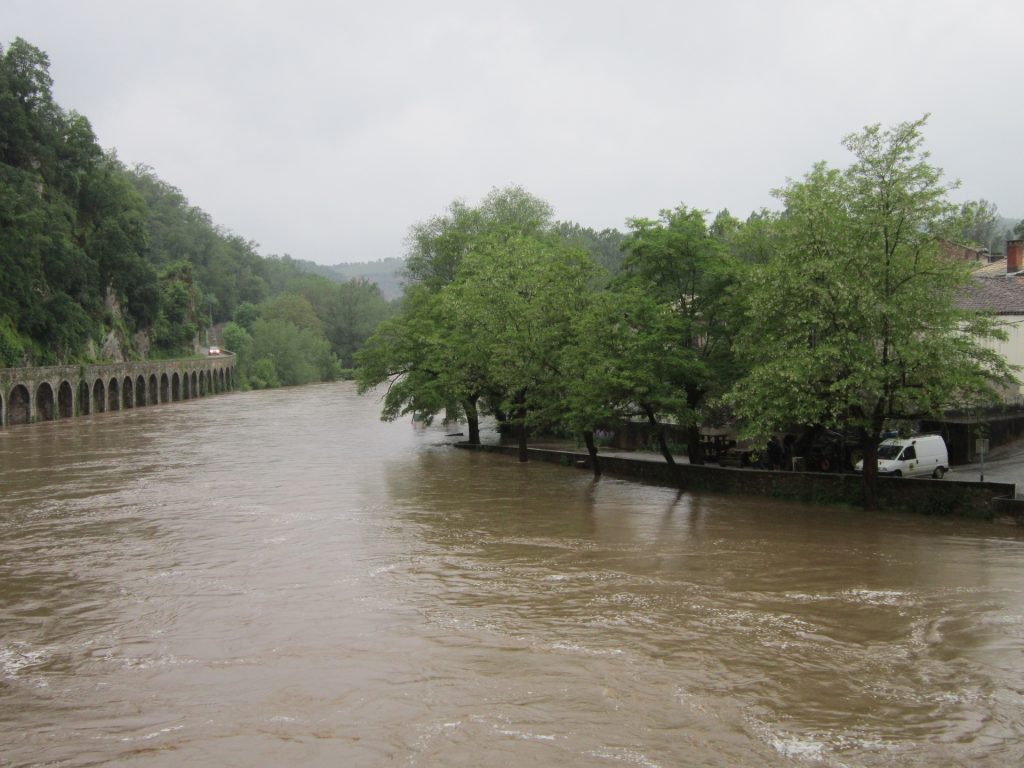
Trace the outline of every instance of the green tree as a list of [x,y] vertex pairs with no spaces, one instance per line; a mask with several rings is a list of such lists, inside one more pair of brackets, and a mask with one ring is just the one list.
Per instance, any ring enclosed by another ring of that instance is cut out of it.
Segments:
[[1004,231],[1000,225],[997,206],[983,199],[976,202],[972,201],[962,204],[959,215],[964,223],[958,242],[966,243],[995,252],[1001,251],[1001,241]]
[[[624,277],[634,289],[644,292],[670,307],[678,316],[684,343],[694,352],[674,378],[685,393],[688,407],[684,410],[676,409],[673,415],[688,431],[688,452],[691,464],[703,464],[699,427],[700,413],[708,397],[717,394],[734,380],[736,362],[732,353],[732,336],[735,332],[735,312],[731,289],[738,275],[739,265],[723,242],[724,236],[736,230],[727,213],[717,220],[720,232],[717,236],[706,225],[705,212],[681,206],[673,210],[662,210],[658,219],[634,218],[629,221],[631,232],[625,242]],[[649,413],[647,418],[654,424],[654,415]]]
[[165,268],[160,276],[160,304],[153,330],[154,344],[163,351],[172,353],[187,354],[198,330],[197,303],[197,290],[194,284],[192,266],[190,262],[182,260],[174,263]]
[[567,381],[563,418],[572,431],[583,435],[596,475],[601,473],[592,432],[599,427],[609,427],[641,417],[654,427],[658,445],[667,463],[675,464],[662,425],[664,418],[684,423],[693,416],[685,390],[687,383],[705,375],[698,352],[689,345],[686,322],[672,307],[635,286],[627,286],[618,290],[599,292],[574,318],[573,342],[565,346],[562,368]]
[[253,323],[258,319],[260,315],[258,307],[250,302],[242,302],[236,308],[234,314],[234,321],[247,330],[251,330]]
[[0,161],[9,166],[26,169],[32,168],[45,177],[51,176],[57,161],[56,147],[63,113],[52,97],[52,79],[49,73],[49,60],[46,54],[21,38],[16,38],[5,51],[0,47],[0,121]]
[[264,387],[254,387],[251,380],[252,368],[254,362],[252,354],[253,348],[253,340],[247,329],[234,321],[230,321],[223,328],[223,339],[226,350],[235,354],[237,362],[239,379],[243,388],[266,388]]
[[446,323],[461,341],[459,348],[465,350],[465,357],[484,369],[491,393],[500,393],[499,407],[510,415],[518,436],[520,460],[527,460],[527,432],[532,428],[547,428],[562,422],[566,378],[561,366],[565,347],[572,343],[573,321],[590,299],[589,283],[596,269],[588,254],[555,237],[496,234],[482,240],[465,256],[456,281],[442,293],[442,305]]
[[355,354],[367,340],[378,325],[393,312],[391,303],[386,300],[376,284],[355,278],[336,287],[333,301],[329,307],[325,318],[326,334],[343,367],[350,369],[355,365]]
[[397,315],[383,321],[356,355],[356,378],[361,394],[386,383],[382,396],[382,418],[389,421],[413,413],[417,419],[429,420],[438,414],[464,411],[469,429],[469,443],[479,443],[479,417],[477,406],[481,396],[482,384],[473,377],[474,367],[465,359],[456,330],[448,325],[440,307],[441,297],[424,286],[412,286],[406,291],[401,310]]
[[51,291],[47,282],[46,253],[61,250],[60,241],[68,235],[52,228],[53,223],[62,217],[53,213],[52,207],[35,192],[39,180],[31,173],[5,165],[0,165],[0,252],[3,258],[3,267],[0,271],[0,316],[6,316],[19,333],[34,336],[47,325],[47,317],[38,298]]
[[[261,319],[254,323],[252,333],[252,370],[259,375],[265,386],[275,386],[272,382],[276,381],[285,386],[296,386],[318,381],[331,381],[339,374],[337,360],[331,351],[329,342],[322,336],[307,328],[300,327],[281,319]],[[268,368],[261,360],[268,360],[272,364],[273,376],[267,375]]]
[[[539,246],[541,240],[554,244],[557,239],[551,235],[552,210],[548,204],[517,186],[492,190],[475,209],[458,200],[450,205],[446,214],[411,227],[406,271],[407,287],[397,316],[383,322],[356,357],[356,376],[361,392],[387,382],[382,418],[388,419],[409,411],[423,417],[462,409],[469,425],[470,441],[478,441],[479,404],[483,403],[505,426],[509,402],[504,385],[495,374],[487,352],[495,347],[479,330],[476,312],[487,310],[478,303],[462,312],[451,293],[480,270],[480,262],[497,258],[507,244],[512,253]],[[472,271],[463,268],[466,259],[476,259]],[[522,402],[516,408],[524,414]]]
[[376,284],[360,279],[352,279],[340,284],[320,276],[305,275],[290,284],[290,290],[300,293],[307,298],[322,324],[324,333],[344,368],[351,369],[354,364],[354,355],[381,322],[392,313],[392,305],[385,300]]
[[766,262],[777,249],[776,234],[778,215],[765,209],[753,213],[742,223],[728,215],[726,211],[721,212],[710,228],[712,234],[740,264],[757,264]]
[[422,284],[435,291],[454,281],[463,257],[485,237],[507,239],[518,236],[532,236],[551,230],[553,213],[549,204],[531,194],[521,187],[513,185],[505,188],[494,188],[475,209],[460,201],[453,201],[446,214],[413,226],[407,240],[406,277],[411,283]]
[[265,302],[260,311],[261,318],[265,320],[280,320],[310,331],[315,335],[322,336],[324,331],[323,324],[309,300],[303,295],[296,293],[284,293]]
[[843,140],[855,161],[843,172],[818,163],[803,180],[791,182],[776,193],[786,206],[779,223],[779,250],[767,263],[752,270],[741,288],[747,302],[745,331],[739,347],[753,366],[729,398],[749,434],[764,437],[788,425],[801,424],[857,429],[864,458],[864,503],[871,508],[876,504],[877,447],[888,419],[911,419],[992,396],[992,385],[1013,378],[1007,363],[984,342],[999,335],[992,318],[959,310],[955,299],[969,277],[963,266],[944,258],[940,244],[962,230],[963,223],[947,196],[950,189],[923,149],[923,119],[884,130],[876,124]]
[[100,285],[112,287],[122,300],[125,310],[138,329],[145,329],[154,322],[159,304],[159,280],[157,271],[145,256],[148,246],[145,203],[131,186],[118,162],[109,158],[85,180],[82,196],[84,247],[97,264]]
[[407,253],[405,265],[405,276],[409,282],[423,285],[435,291],[454,281],[459,265],[471,246],[474,237],[481,229],[480,212],[459,201],[453,201],[445,214],[414,225],[410,230],[407,240]]

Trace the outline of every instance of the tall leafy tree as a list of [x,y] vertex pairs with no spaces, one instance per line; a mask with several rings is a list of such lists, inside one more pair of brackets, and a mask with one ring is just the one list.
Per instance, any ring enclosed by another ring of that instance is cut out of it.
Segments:
[[285,293],[268,300],[261,308],[260,315],[263,320],[282,320],[310,331],[318,336],[323,336],[323,324],[309,299],[298,293]]
[[[658,219],[636,218],[629,220],[630,233],[625,242],[626,257],[623,267],[626,280],[634,289],[643,291],[669,307],[678,317],[683,342],[693,353],[674,379],[685,393],[687,405],[685,410],[675,409],[673,416],[688,430],[688,451],[691,463],[703,464],[699,427],[700,411],[708,397],[732,380],[735,362],[732,352],[732,338],[735,328],[731,288],[738,274],[739,265],[724,244],[723,237],[709,230],[702,211],[681,206],[675,209],[661,211]],[[724,216],[717,221],[724,232],[736,229]],[[649,421],[656,424],[657,413],[648,412]]]
[[147,209],[144,201],[132,186],[122,166],[113,156],[104,159],[83,185],[82,198],[83,223],[82,232],[84,247],[97,264],[100,286],[112,288],[122,301],[125,310],[138,330],[148,328],[156,319],[160,298],[158,271],[148,259]]
[[599,427],[609,427],[639,418],[648,421],[655,429],[659,448],[668,464],[675,463],[658,416],[685,422],[692,415],[685,388],[687,383],[706,375],[698,354],[689,344],[686,323],[672,307],[635,287],[597,293],[574,316],[572,342],[564,347],[562,371],[567,387],[563,407],[563,420],[572,431],[582,434],[591,457],[595,474],[601,474],[593,433]]
[[851,427],[857,430],[864,459],[864,498],[867,506],[876,505],[877,448],[888,420],[917,418],[992,395],[992,385],[1013,378],[1008,365],[984,343],[1000,334],[991,318],[957,309],[956,296],[969,277],[962,266],[943,257],[941,244],[963,230],[963,222],[948,197],[950,188],[923,148],[923,119],[886,129],[873,125],[843,140],[855,160],[845,171],[818,164],[801,181],[793,181],[776,193],[786,206],[779,221],[778,252],[766,263],[752,270],[742,286],[748,304],[741,350],[753,367],[731,395],[732,404],[750,434],[764,436],[791,424],[823,424],[834,428]]
[[469,443],[480,442],[478,405],[486,383],[486,366],[482,364],[479,349],[468,345],[459,327],[450,323],[441,306],[442,296],[423,286],[410,286],[406,291],[400,312],[395,316],[384,320],[356,354],[356,378],[360,392],[364,393],[382,384],[386,385],[383,393],[382,419],[391,420],[411,413],[418,419],[428,420],[439,414],[464,412],[469,432]]
[[1000,219],[996,205],[984,199],[978,201],[973,201],[962,204],[960,211],[960,216],[964,223],[958,242],[962,242],[986,249],[992,252],[999,252],[1002,246],[1001,239],[1006,232],[1000,225]]
[[161,351],[172,354],[189,354],[198,329],[197,304],[197,291],[194,283],[192,266],[190,262],[182,260],[169,265],[162,271],[160,278],[160,306],[153,330],[154,342]]
[[551,230],[553,211],[548,203],[532,195],[520,186],[513,185],[505,188],[495,188],[474,208],[459,199],[450,204],[445,215],[432,218],[413,226],[407,239],[406,278],[411,283],[424,285],[434,292],[454,281],[463,258],[485,237],[506,239],[517,236],[530,236]]
[[500,233],[477,244],[464,260],[457,280],[442,293],[442,305],[448,327],[453,328],[469,358],[484,366],[491,393],[501,398],[495,405],[510,415],[517,434],[521,460],[526,460],[528,429],[549,427],[562,421],[567,373],[562,368],[565,347],[573,343],[573,321],[589,301],[589,283],[596,269],[587,253],[551,236],[504,236]]
[[32,168],[48,179],[53,177],[57,160],[58,137],[62,131],[63,113],[52,97],[52,78],[49,73],[49,59],[45,53],[21,38],[17,38],[4,50],[0,49],[0,153],[0,161],[15,168]]
[[454,281],[461,261],[472,246],[473,239],[482,228],[480,212],[468,206],[462,201],[456,200],[450,204],[445,214],[434,217],[411,227],[407,240],[407,252],[405,264],[405,277],[409,283],[422,285],[433,291],[437,291]]
[[[444,411],[463,410],[470,429],[470,440],[478,440],[479,404],[484,403],[505,423],[507,399],[503,383],[496,378],[485,351],[492,348],[477,333],[474,314],[456,309],[451,295],[468,276],[479,272],[482,261],[500,259],[516,250],[510,243],[538,242],[545,238],[551,241],[552,211],[548,204],[517,186],[492,190],[476,208],[455,200],[444,214],[410,228],[405,297],[396,317],[383,323],[356,357],[357,379],[363,392],[387,381],[383,418],[392,418],[410,411],[426,418]],[[465,260],[475,261],[472,270],[463,269]]]

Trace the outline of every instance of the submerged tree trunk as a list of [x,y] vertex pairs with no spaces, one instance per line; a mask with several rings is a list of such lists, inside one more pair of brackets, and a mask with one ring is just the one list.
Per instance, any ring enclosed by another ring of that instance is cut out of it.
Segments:
[[[703,447],[700,437],[700,429],[698,424],[695,422],[687,428],[687,444],[688,460],[691,465],[701,465],[705,463]],[[687,403],[694,415],[704,396],[704,389],[697,387],[687,388]]]
[[497,430],[500,436],[510,436],[513,432],[513,425],[507,412],[499,408],[494,409],[494,414],[497,424]]
[[524,463],[529,461],[527,434],[526,425],[520,420],[516,425],[517,436],[518,440],[518,457],[519,461]]
[[864,508],[868,510],[875,510],[877,506],[878,451],[878,440],[862,428],[861,433],[861,446],[863,453],[862,485]]
[[463,402],[463,405],[467,420],[468,434],[468,443],[475,445],[480,445],[479,416],[477,406],[478,396],[467,397]]
[[700,429],[697,424],[692,424],[687,431],[687,439],[689,463],[692,465],[703,465],[705,462],[703,446],[701,442]]
[[518,457],[520,462],[529,462],[527,438],[525,395],[523,392],[516,395],[515,402],[516,406],[514,416],[515,428],[518,440]]
[[654,428],[660,450],[667,463],[672,466],[675,466],[675,461],[669,449],[663,425],[658,423],[653,410],[650,406],[644,404],[643,408],[648,418],[650,425]]
[[601,470],[600,461],[598,455],[598,450],[594,441],[594,433],[588,430],[583,432],[584,440],[587,448],[595,478],[601,477]]
[[[858,434],[863,456],[862,473],[862,487],[864,509],[873,510],[877,509],[878,449],[884,424],[885,402],[881,397],[876,404],[870,418],[871,427],[858,426]],[[855,415],[863,415],[862,411]]]

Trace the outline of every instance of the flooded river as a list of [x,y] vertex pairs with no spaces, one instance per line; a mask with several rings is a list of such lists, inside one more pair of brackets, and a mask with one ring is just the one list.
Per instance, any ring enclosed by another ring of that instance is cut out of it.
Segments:
[[758,499],[693,495],[537,464],[453,450],[444,429],[378,422],[376,402],[340,384],[218,397],[0,430],[0,766],[645,766],[1012,766],[1024,762],[1024,538],[1014,529],[917,517],[879,516]]

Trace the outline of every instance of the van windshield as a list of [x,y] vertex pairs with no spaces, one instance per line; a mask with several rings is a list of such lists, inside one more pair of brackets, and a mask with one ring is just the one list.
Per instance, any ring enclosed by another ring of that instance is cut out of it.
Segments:
[[878,446],[878,458],[885,460],[895,460],[898,456],[903,446],[888,444],[883,444]]

